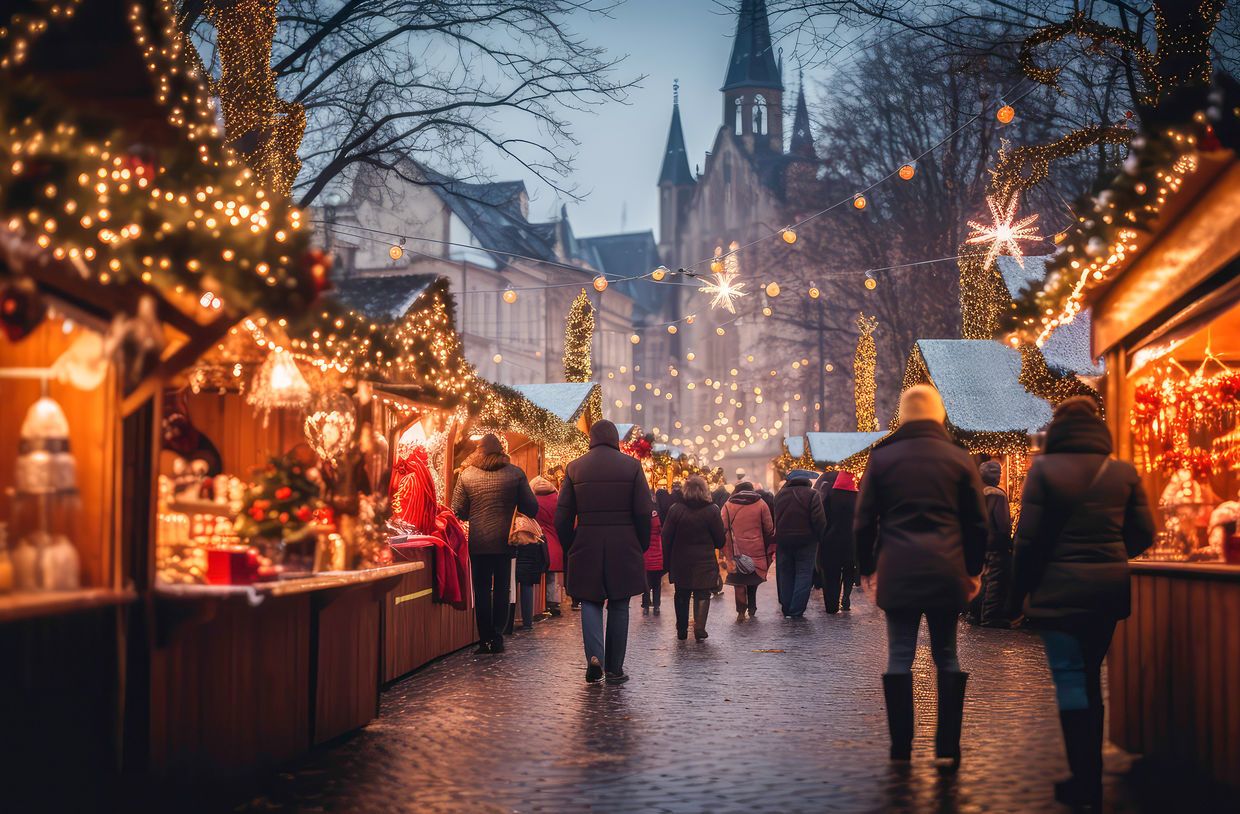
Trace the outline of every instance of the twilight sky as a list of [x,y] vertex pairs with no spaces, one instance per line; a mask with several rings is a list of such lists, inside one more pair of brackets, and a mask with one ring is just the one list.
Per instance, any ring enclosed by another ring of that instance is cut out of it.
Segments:
[[[691,167],[701,163],[721,121],[720,87],[723,81],[735,27],[735,15],[723,13],[716,0],[624,0],[609,17],[582,17],[575,26],[591,43],[605,47],[615,56],[628,55],[618,76],[648,75],[639,88],[632,89],[628,104],[600,105],[585,112],[567,111],[580,145],[573,182],[584,201],[569,204],[569,219],[579,237],[620,232],[622,210],[627,210],[624,230],[657,229],[656,183],[670,122],[673,80],[679,77],[682,118]],[[549,220],[562,202],[553,190],[514,169],[496,167],[495,180],[521,177],[531,190],[531,220]],[[786,93],[795,93],[796,74],[790,54],[785,52]]]

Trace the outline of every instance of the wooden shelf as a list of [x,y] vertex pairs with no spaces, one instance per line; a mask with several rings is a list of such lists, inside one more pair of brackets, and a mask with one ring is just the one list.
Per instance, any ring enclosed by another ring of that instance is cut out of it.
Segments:
[[1231,581],[1240,581],[1240,565],[1217,562],[1187,562],[1165,561],[1133,560],[1129,565],[1134,572],[1144,574],[1158,574],[1186,578],[1211,579]]
[[124,589],[120,590],[96,588],[70,591],[22,592],[0,596],[0,624],[36,618],[47,617],[130,603],[138,599],[134,590]]
[[406,562],[382,567],[352,571],[323,572],[310,577],[242,585],[158,585],[155,593],[162,598],[175,599],[194,599],[240,597],[249,597],[255,605],[266,597],[282,597],[369,583],[424,569],[427,565],[423,562]]

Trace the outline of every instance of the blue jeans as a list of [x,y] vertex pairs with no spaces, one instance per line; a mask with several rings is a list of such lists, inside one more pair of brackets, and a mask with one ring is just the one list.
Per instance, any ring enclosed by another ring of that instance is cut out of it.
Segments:
[[790,616],[799,616],[805,612],[811,594],[816,553],[816,547],[811,543],[807,545],[778,546],[776,574],[777,589],[783,613]]
[[[915,657],[922,611],[912,610],[892,610],[886,612],[888,643],[888,659],[887,674],[909,674]],[[960,672],[956,649],[957,627],[957,613],[953,611],[925,611],[929,632],[932,656],[937,669],[941,672]]]
[[1055,686],[1057,705],[1062,712],[1100,707],[1102,702],[1100,675],[1101,667],[1109,647],[1116,623],[1109,619],[1088,619],[1072,625],[1071,630],[1045,629],[1040,631]]
[[598,658],[607,673],[618,674],[622,672],[627,643],[630,598],[608,600],[606,625],[604,633],[604,603],[581,600],[581,617],[583,641],[587,663],[592,658]]

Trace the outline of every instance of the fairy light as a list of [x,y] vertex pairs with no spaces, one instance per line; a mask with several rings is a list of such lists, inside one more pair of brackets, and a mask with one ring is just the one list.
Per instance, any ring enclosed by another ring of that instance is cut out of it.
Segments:
[[864,432],[878,430],[878,423],[875,408],[876,386],[876,345],[873,335],[877,327],[877,318],[873,316],[868,317],[859,313],[856,320],[859,334],[854,355],[854,398],[857,430]]

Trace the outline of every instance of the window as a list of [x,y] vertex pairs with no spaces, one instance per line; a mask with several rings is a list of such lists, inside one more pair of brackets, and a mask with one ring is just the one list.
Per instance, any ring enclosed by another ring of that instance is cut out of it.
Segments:
[[753,133],[760,135],[766,135],[768,132],[768,122],[767,107],[765,97],[760,94],[755,97],[753,109]]
[[734,103],[735,107],[735,134],[739,135],[743,134],[743,126],[744,122],[743,113],[743,104],[744,98],[743,97],[737,97]]

